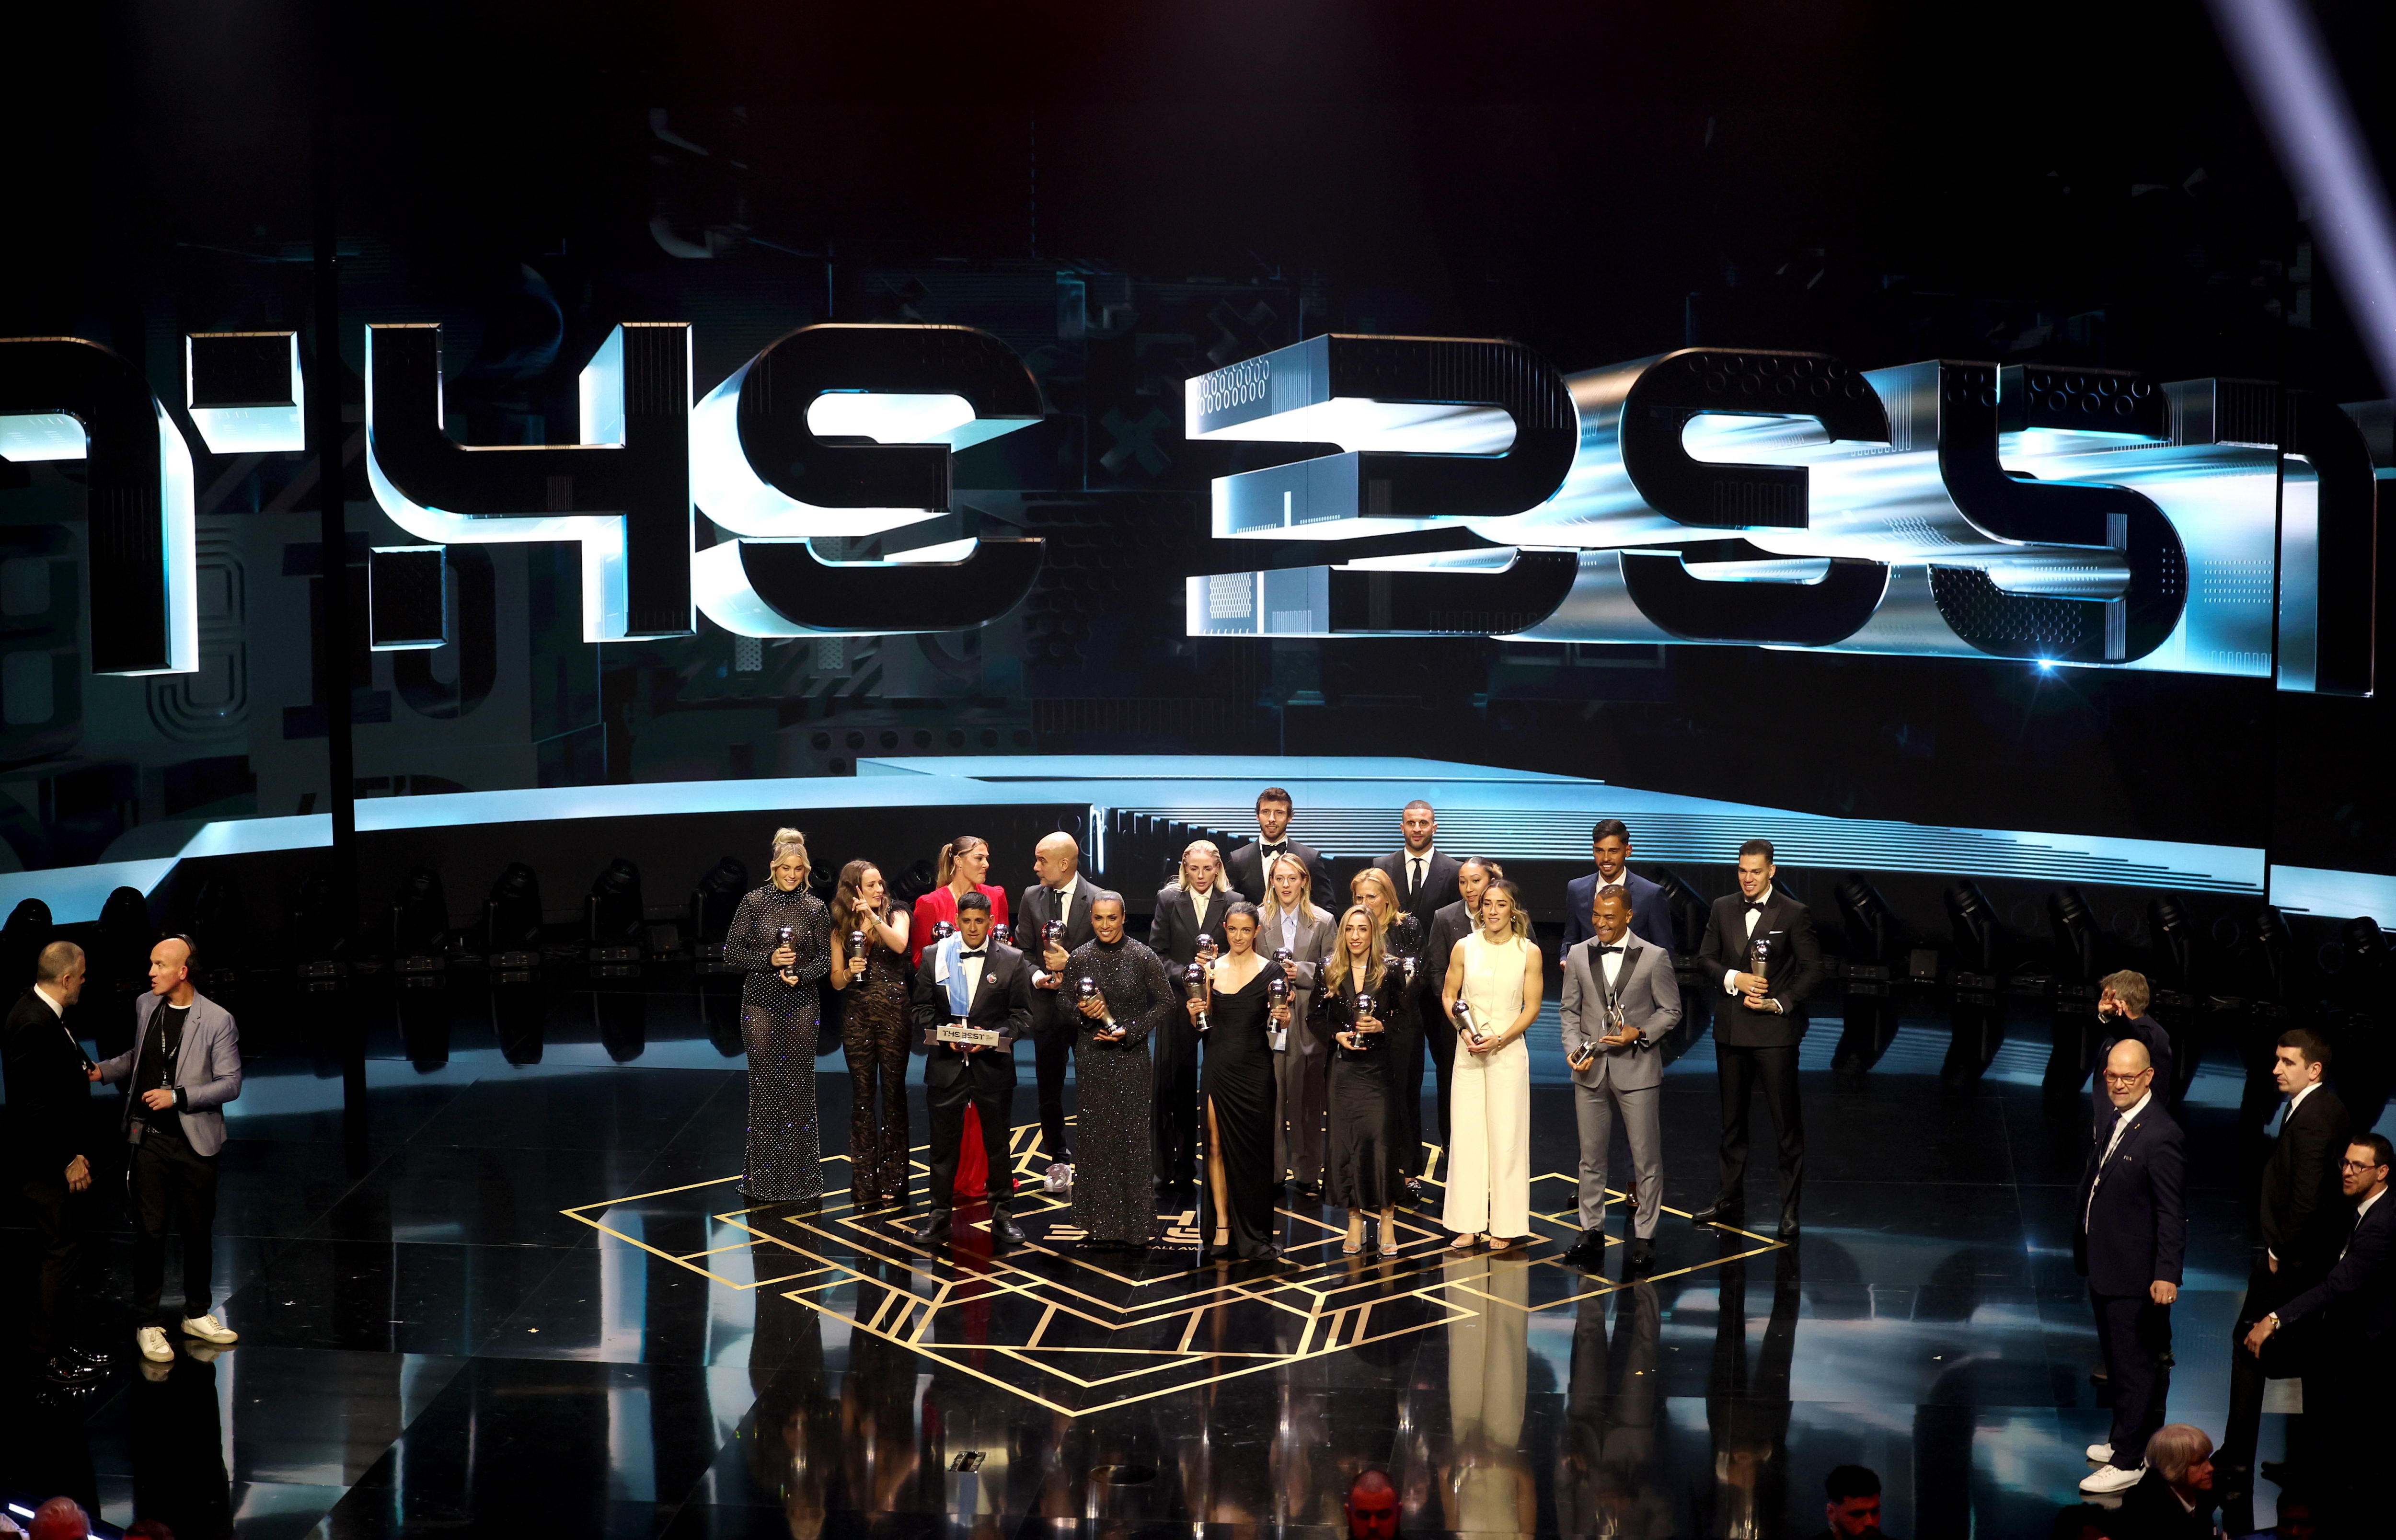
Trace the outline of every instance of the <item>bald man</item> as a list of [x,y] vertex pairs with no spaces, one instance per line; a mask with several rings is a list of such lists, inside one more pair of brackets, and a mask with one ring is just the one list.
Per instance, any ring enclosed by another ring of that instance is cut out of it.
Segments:
[[2170,1343],[2170,1308],[2181,1281],[2187,1227],[2183,1190],[2185,1164],[2182,1131],[2163,1109],[2150,1050],[2136,1038],[2125,1038],[2114,1044],[2103,1069],[2103,1084],[2115,1114],[2093,1144],[2077,1196],[2074,1261],[2086,1279],[2099,1345],[2114,1396],[2110,1439],[2086,1450],[2096,1467],[2081,1484],[2082,1492],[2096,1495],[2124,1493],[2140,1480],[2147,1442],[2163,1424],[2169,1380],[2159,1361]]
[[199,993],[193,979],[193,948],[188,936],[171,936],[153,947],[149,967],[151,991],[136,1003],[135,1047],[92,1070],[92,1079],[128,1084],[120,1124],[130,1153],[130,1189],[136,1225],[134,1315],[138,1350],[151,1362],[170,1362],[174,1357],[161,1312],[167,1226],[172,1222],[181,1237],[184,1289],[180,1325],[183,1334],[220,1348],[238,1339],[213,1312],[211,1263],[218,1156],[226,1140],[221,1107],[239,1097],[243,1076],[235,1021],[224,1008]]
[[[1079,1017],[1068,1011],[1059,1021],[1058,989],[1071,951],[1093,939],[1089,912],[1094,901],[1109,894],[1078,878],[1078,842],[1059,830],[1044,837],[1035,847],[1034,871],[1038,881],[1024,890],[1015,909],[1017,943],[1024,957],[1032,962],[1031,1020],[1047,1193],[1062,1193],[1071,1188],[1072,1158],[1066,1142],[1062,1092]],[[1059,920],[1064,927],[1060,942],[1046,938],[1045,926]]]

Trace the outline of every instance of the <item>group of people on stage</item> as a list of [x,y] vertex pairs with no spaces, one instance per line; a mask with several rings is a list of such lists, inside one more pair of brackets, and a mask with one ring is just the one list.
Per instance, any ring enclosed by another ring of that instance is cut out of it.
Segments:
[[[1193,841],[1156,899],[1146,942],[1129,936],[1125,900],[1082,876],[1078,843],[1061,831],[1042,839],[1012,926],[987,842],[967,834],[941,846],[933,890],[902,910],[874,864],[849,861],[828,906],[809,893],[806,842],[794,829],[775,835],[770,883],[743,898],[725,944],[725,959],[748,971],[741,1012],[752,1072],[746,1194],[761,1201],[806,1201],[822,1196],[813,1077],[822,979],[845,994],[842,1040],[852,1079],[852,1196],[863,1213],[903,1206],[908,1184],[905,1061],[921,1038],[933,1155],[925,1242],[947,1237],[968,1131],[978,1122],[995,1238],[1017,1241],[1009,1136],[1017,1041],[1032,1041],[1045,1190],[1070,1193],[1085,1246],[1138,1249],[1151,1241],[1160,1205],[1194,1184],[1203,1255],[1228,1260],[1274,1257],[1282,1188],[1347,1211],[1346,1254],[1394,1250],[1397,1206],[1423,1201],[1429,1132],[1445,1157],[1441,1219],[1457,1250],[1507,1251],[1529,1240],[1529,1032],[1555,965],[1580,1147],[1577,1262],[1602,1253],[1611,1123],[1623,1119],[1633,1163],[1632,1266],[1648,1264],[1661,1201],[1658,1045],[1684,1016],[1662,889],[1629,871],[1630,830],[1611,818],[1592,830],[1592,873],[1573,883],[1564,948],[1551,961],[1535,942],[1522,894],[1495,859],[1442,853],[1431,804],[1411,802],[1401,813],[1402,848],[1358,870],[1338,899],[1322,854],[1290,837],[1291,794],[1270,787],[1256,799],[1258,837],[1231,852]],[[1763,1086],[1785,1177],[1779,1235],[1795,1235],[1804,1154],[1795,1052],[1821,962],[1805,906],[1775,886],[1771,844],[1756,839],[1739,848],[1739,894],[1716,903],[1697,959],[1725,997],[1715,1016],[1723,1092],[1722,1186],[1701,1220],[1740,1219],[1751,1088]],[[1068,1147],[1062,1085],[1070,1063],[1080,1089],[1075,1148]],[[1438,1127],[1422,1126],[1425,1069],[1435,1078]]]

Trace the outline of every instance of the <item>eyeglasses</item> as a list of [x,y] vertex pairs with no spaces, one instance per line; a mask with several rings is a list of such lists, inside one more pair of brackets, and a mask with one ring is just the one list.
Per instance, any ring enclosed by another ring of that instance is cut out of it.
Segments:
[[2348,1171],[2361,1172],[2377,1169],[2380,1164],[2376,1160],[2367,1161],[2341,1160],[2341,1169]]
[[2142,1077],[2152,1074],[2151,1069],[2148,1069],[2127,1073],[2103,1072],[2103,1079],[2109,1083],[2123,1085],[2134,1083]]

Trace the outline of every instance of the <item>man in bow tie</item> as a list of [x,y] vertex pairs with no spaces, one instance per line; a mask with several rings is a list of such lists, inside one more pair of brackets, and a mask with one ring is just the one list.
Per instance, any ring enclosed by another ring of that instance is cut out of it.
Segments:
[[999,1033],[997,1045],[932,1042],[925,1056],[925,1086],[931,1133],[930,1215],[912,1235],[919,1243],[935,1244],[952,1235],[953,1192],[966,1106],[973,1107],[978,1118],[987,1162],[992,1235],[1002,1243],[1020,1242],[1025,1235],[1005,1212],[1013,1192],[1013,1164],[1009,1148],[1014,1069],[1011,1045],[1028,1031],[1032,1011],[1029,970],[1019,951],[991,940],[992,906],[986,895],[970,891],[958,899],[958,933],[925,949],[913,984],[913,1017],[926,1037],[953,1021]]
[[1737,865],[1738,894],[1716,900],[1699,952],[1700,976],[1718,983],[1723,997],[1715,1006],[1713,1025],[1723,1129],[1720,1145],[1721,1188],[1713,1201],[1692,1216],[1697,1222],[1737,1224],[1744,1215],[1743,1183],[1749,1145],[1749,1111],[1752,1090],[1760,1080],[1777,1136],[1785,1190],[1777,1235],[1786,1241],[1797,1237],[1805,1148],[1797,1073],[1798,1047],[1807,1025],[1804,1002],[1821,976],[1819,949],[1807,907],[1777,886],[1773,847],[1769,840],[1752,839],[1740,845]]
[[[1259,838],[1234,849],[1227,859],[1226,875],[1231,886],[1252,903],[1261,905],[1265,900],[1271,857],[1285,853],[1296,856],[1307,867],[1311,888],[1318,903],[1325,903],[1334,892],[1325,858],[1314,848],[1289,836],[1288,828],[1295,808],[1290,792],[1279,787],[1269,787],[1258,794],[1255,808]],[[1259,942],[1259,950],[1270,950]]]
[[1659,1042],[1679,1022],[1682,1013],[1678,983],[1668,952],[1631,935],[1632,903],[1620,886],[1606,886],[1592,900],[1591,924],[1595,936],[1567,952],[1561,1010],[1563,1042],[1573,1078],[1579,1148],[1578,1218],[1584,1234],[1565,1257],[1577,1266],[1594,1267],[1603,1255],[1607,1165],[1614,1111],[1619,1108],[1632,1158],[1635,1205],[1629,1268],[1636,1271],[1651,1265],[1662,1188],[1659,1090],[1663,1066]]

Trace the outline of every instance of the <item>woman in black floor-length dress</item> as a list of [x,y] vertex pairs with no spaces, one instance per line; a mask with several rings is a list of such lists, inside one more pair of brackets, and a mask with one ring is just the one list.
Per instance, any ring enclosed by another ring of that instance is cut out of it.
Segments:
[[1258,916],[1255,907],[1243,900],[1232,903],[1218,923],[1227,949],[1211,966],[1204,994],[1187,1003],[1193,1020],[1202,1006],[1210,1016],[1201,1078],[1205,1181],[1201,1191],[1200,1231],[1206,1252],[1253,1261],[1279,1256],[1275,1207],[1279,1173],[1273,1151],[1275,1095],[1268,979],[1274,972],[1254,949]]
[[820,1200],[823,1191],[814,1063],[820,1016],[818,985],[830,969],[829,910],[805,888],[809,864],[804,836],[786,827],[774,836],[770,883],[743,897],[726,932],[724,959],[747,972],[741,997],[741,1022],[748,1060],[749,1113],[746,1165],[739,1191],[765,1202]]
[[[1343,1251],[1352,1255],[1364,1248],[1366,1216],[1377,1215],[1380,1222],[1375,1250],[1395,1251],[1394,1207],[1404,1194],[1404,1136],[1398,1106],[1401,1052],[1414,1004],[1393,970],[1385,970],[1381,927],[1369,907],[1359,903],[1341,916],[1338,934],[1320,970],[1312,1003],[1317,1032],[1336,1044],[1328,1075],[1324,1201],[1349,1210],[1349,1232]],[[1370,1014],[1356,1009],[1359,993],[1374,997]]]
[[[1126,936],[1121,897],[1106,893],[1093,899],[1088,912],[1095,938],[1072,952],[1061,986],[1082,1018],[1073,1051],[1079,1108],[1072,1202],[1074,1219],[1094,1247],[1145,1247],[1152,1235],[1156,1215],[1152,1171],[1153,1081],[1149,1042],[1158,1027],[1182,1009],[1181,998],[1154,952]],[[1097,999],[1082,1000],[1078,983],[1085,976],[1097,981]]]

